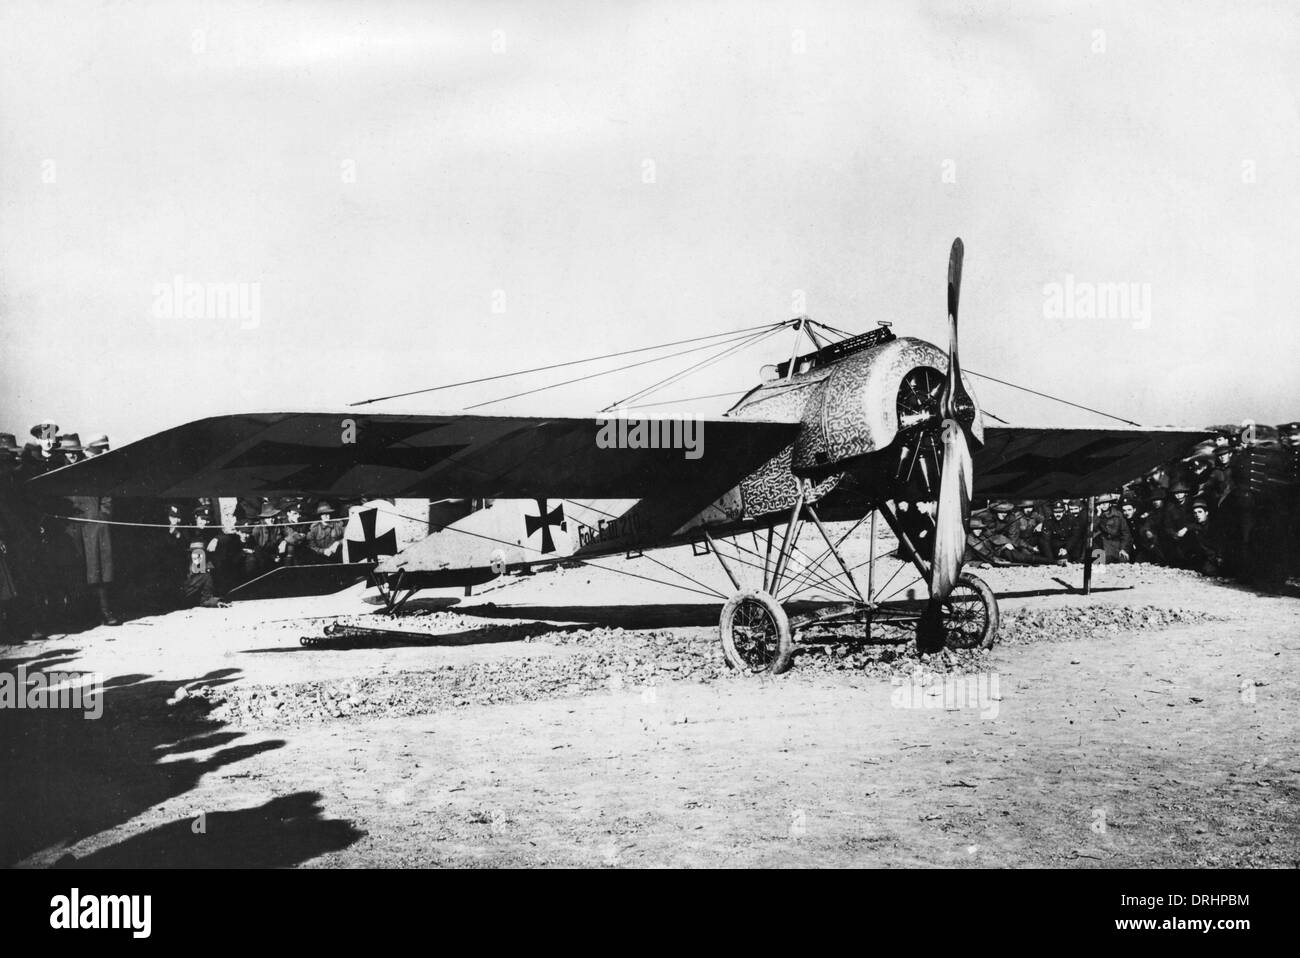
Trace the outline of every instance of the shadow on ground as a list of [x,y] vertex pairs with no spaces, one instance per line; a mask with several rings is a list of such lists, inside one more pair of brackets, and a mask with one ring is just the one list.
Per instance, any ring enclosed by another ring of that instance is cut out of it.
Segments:
[[[169,704],[179,686],[220,685],[236,680],[239,671],[228,668],[190,679],[161,681],[137,673],[104,680],[101,703],[77,708],[0,708],[0,857],[0,866],[11,866],[43,851],[68,846],[117,826],[195,787],[205,774],[284,745],[283,739],[232,745],[245,734],[209,717],[212,705],[197,695],[177,704]],[[183,825],[189,835],[190,822],[175,823],[126,841],[87,860],[130,864],[115,849],[129,846],[141,861],[198,863],[259,865],[268,859],[257,843],[267,843],[275,848],[274,864],[293,864],[356,841],[348,823],[321,820],[315,801],[319,796],[299,793],[274,800],[261,808],[209,814],[234,837],[220,853],[179,850],[169,859],[161,844],[180,834],[167,829]],[[66,671],[77,649],[56,649],[33,656],[0,660],[0,676],[13,689],[21,666],[29,679],[34,672]],[[187,753],[217,749],[203,758],[187,757]]]
[[70,856],[60,861],[57,867],[98,868],[273,868],[294,866],[325,853],[345,849],[365,834],[346,821],[322,819],[319,793],[305,791],[275,798],[260,806],[204,815],[202,819],[186,818],[165,824],[73,861]]

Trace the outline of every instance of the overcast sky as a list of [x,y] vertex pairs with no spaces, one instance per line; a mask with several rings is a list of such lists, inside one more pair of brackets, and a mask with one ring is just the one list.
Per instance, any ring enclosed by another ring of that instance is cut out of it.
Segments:
[[[1293,3],[1123,2],[1093,4],[679,3],[70,3],[41,0],[0,7],[0,430],[20,433],[46,415],[83,434],[108,430],[119,443],[203,415],[252,410],[334,408],[356,399],[789,318],[795,311],[854,332],[888,319],[897,331],[944,342],[944,271],[952,237],[964,237],[963,364],[1149,424],[1300,419],[1300,244],[1300,7]],[[670,373],[695,355],[488,409],[585,413]],[[161,298],[180,276],[187,284],[243,284],[257,317],[190,316]],[[784,338],[678,385],[662,399],[743,388],[791,347]],[[1103,420],[977,381],[984,406],[1016,423],[1106,424]],[[580,373],[580,368],[370,409],[449,409]],[[1124,283],[1138,294],[1119,317],[1062,307],[1052,292]],[[727,405],[716,399],[679,408],[710,413]]]

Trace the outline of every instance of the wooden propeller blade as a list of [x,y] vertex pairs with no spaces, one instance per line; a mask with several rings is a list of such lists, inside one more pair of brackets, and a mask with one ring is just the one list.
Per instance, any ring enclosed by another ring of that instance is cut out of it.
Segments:
[[945,420],[941,441],[943,449],[936,517],[936,529],[930,587],[932,601],[941,602],[947,598],[961,573],[965,554],[968,517],[973,486],[972,462],[965,431],[956,420]]

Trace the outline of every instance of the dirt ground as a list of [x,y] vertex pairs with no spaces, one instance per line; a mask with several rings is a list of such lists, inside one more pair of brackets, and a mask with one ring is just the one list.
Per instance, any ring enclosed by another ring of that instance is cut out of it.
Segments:
[[[369,612],[357,589],[322,599],[264,600],[221,610],[193,610],[0,649],[3,669],[95,671],[104,675],[103,717],[90,722],[72,710],[0,709],[4,781],[0,786],[0,863],[24,866],[624,866],[1217,866],[1294,867],[1300,863],[1299,599],[1267,596],[1193,574],[1141,567],[1103,568],[1093,596],[1078,595],[1079,569],[975,569],[999,594],[1007,639],[985,654],[922,659],[895,643],[845,658],[833,647],[811,650],[784,677],[757,679],[728,674],[716,646],[716,601],[678,602],[661,586],[602,569],[570,569],[514,580],[469,598],[447,592],[423,603],[423,639],[408,635],[304,647],[298,641],[332,619]],[[719,586],[720,574],[687,552],[659,559]],[[665,576],[643,559],[603,561],[609,568]]]

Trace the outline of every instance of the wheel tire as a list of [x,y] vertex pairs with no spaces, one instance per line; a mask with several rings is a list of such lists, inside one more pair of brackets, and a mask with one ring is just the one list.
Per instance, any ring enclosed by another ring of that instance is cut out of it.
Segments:
[[756,590],[735,594],[723,607],[719,624],[720,639],[725,659],[732,668],[751,674],[781,674],[789,669],[793,652],[793,639],[788,617],[778,601],[766,592]]
[[999,612],[996,596],[988,585],[981,579],[969,573],[961,573],[946,606],[951,606],[954,599],[960,604],[980,607],[978,611],[971,609],[973,616],[964,627],[957,624],[956,618],[949,609],[945,608],[943,618],[945,645],[958,649],[991,648],[995,640],[999,622]]

